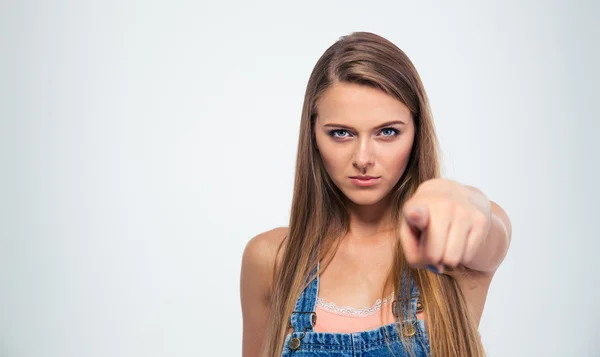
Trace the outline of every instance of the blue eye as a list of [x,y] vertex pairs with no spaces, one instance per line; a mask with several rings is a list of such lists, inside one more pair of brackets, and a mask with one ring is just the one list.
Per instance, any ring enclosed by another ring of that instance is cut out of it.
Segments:
[[337,129],[329,131],[329,135],[336,138],[342,138],[347,137],[351,134],[346,130],[342,129]]
[[381,130],[381,134],[384,136],[394,136],[399,134],[399,132],[397,129],[391,128],[385,128]]

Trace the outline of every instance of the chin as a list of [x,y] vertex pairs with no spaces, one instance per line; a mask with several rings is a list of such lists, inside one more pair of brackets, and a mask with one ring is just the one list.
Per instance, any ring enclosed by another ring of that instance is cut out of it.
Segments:
[[379,203],[386,196],[379,192],[371,192],[365,191],[367,192],[362,192],[358,193],[354,192],[352,193],[346,194],[346,197],[352,202],[357,205],[362,206],[370,206]]

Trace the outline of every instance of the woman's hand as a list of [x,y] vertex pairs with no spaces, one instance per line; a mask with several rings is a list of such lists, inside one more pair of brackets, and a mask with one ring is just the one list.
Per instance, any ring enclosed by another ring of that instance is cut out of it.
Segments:
[[[500,256],[500,258],[489,262],[489,268],[484,261],[484,267],[493,270],[499,265],[508,247],[509,236],[502,220],[497,220],[504,230],[502,235],[490,234],[494,219],[492,202],[479,190],[445,179],[432,179],[421,184],[414,195],[405,204],[402,211],[401,242],[408,263],[415,268],[427,268],[441,273],[445,267],[455,268],[460,265],[468,267],[473,263],[481,269],[482,259]],[[504,235],[506,244],[487,244],[488,239]],[[500,254],[488,251],[499,247],[505,251]]]

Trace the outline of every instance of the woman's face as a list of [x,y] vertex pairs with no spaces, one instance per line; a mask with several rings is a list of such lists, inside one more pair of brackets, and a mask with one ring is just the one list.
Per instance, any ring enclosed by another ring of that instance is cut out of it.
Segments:
[[387,196],[402,175],[407,165],[414,139],[414,124],[410,111],[402,102],[377,89],[362,85],[345,83],[337,83],[325,91],[316,103],[317,115],[315,126],[316,143],[327,172],[337,187],[353,202],[358,205],[371,205],[377,203]]

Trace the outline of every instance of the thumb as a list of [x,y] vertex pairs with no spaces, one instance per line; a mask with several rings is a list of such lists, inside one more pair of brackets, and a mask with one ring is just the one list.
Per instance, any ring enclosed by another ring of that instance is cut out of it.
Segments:
[[424,207],[418,206],[413,206],[405,210],[404,215],[407,223],[414,229],[421,231],[425,230],[428,224],[429,216],[428,211]]

